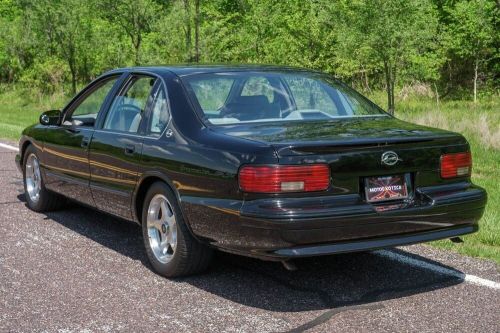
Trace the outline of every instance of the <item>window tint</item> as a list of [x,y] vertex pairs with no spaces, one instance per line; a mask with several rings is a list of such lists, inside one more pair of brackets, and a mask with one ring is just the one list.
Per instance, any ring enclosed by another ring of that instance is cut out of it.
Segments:
[[93,118],[95,120],[100,109],[111,89],[118,79],[118,77],[114,77],[103,82],[74,109],[71,115],[71,119]]
[[201,115],[209,123],[218,125],[235,124],[243,122],[278,122],[318,120],[328,121],[332,119],[371,116],[388,116],[382,110],[352,89],[324,74],[304,72],[283,72],[233,71],[187,76],[182,79],[187,87],[190,98],[199,102]]
[[339,87],[338,93],[340,100],[346,111],[347,115],[370,115],[370,109],[374,107],[365,99],[361,99],[359,94],[353,90],[348,89],[345,87]]
[[151,101],[151,93],[155,80],[154,78],[142,76],[143,77],[135,77],[127,83],[127,85],[120,95],[115,97],[107,116],[103,128],[106,129],[119,131],[136,133],[138,131],[140,123],[142,119],[144,110]]
[[193,90],[197,97],[198,102],[203,109],[213,113],[222,107],[227,99],[232,86],[234,82],[234,80],[230,78],[218,77],[212,77],[208,78],[203,78],[191,81],[189,87]]
[[167,125],[169,118],[169,113],[167,99],[164,90],[161,86],[155,97],[152,108],[151,117],[151,122],[149,127],[149,131],[153,136],[157,136],[161,134]]
[[332,99],[327,92],[325,88],[328,87],[320,82],[309,78],[289,76],[285,79],[291,91],[298,109],[313,109],[322,110],[333,115],[338,115],[338,111]]

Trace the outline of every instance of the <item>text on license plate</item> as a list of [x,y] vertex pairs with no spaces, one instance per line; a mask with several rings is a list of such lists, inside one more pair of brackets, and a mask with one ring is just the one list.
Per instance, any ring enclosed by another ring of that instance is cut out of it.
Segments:
[[365,187],[366,197],[368,202],[376,202],[380,201],[402,199],[408,197],[407,187],[404,175],[396,175],[392,176],[370,177],[365,178]]

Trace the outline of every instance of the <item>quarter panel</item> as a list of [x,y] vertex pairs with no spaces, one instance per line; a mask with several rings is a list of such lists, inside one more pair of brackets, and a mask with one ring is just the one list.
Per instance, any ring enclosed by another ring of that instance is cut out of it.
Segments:
[[[180,134],[176,131],[172,137],[159,140],[146,138],[144,142],[140,173],[146,175],[159,173],[169,179],[180,200],[180,206],[192,232],[197,236],[210,239],[224,239],[224,230],[230,230],[233,234],[235,219],[221,218],[229,213],[238,216],[242,203],[243,196],[238,187],[237,176],[238,170],[241,164],[253,162],[266,164],[277,162],[272,149],[260,154],[244,153],[213,148],[209,148],[192,142],[188,144],[184,143]],[[212,205],[213,200],[218,202]]]

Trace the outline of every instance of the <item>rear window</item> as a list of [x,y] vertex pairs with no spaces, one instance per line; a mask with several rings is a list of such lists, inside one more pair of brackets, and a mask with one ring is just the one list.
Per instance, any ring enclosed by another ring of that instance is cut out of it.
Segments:
[[190,86],[195,95],[198,102],[202,109],[208,111],[213,110],[217,110],[222,107],[227,99],[231,88],[234,82],[234,79],[232,79],[221,77],[214,77],[204,80],[193,80],[190,84]]
[[184,77],[183,80],[190,96],[199,107],[199,111],[204,119],[208,122],[215,125],[234,124],[246,122],[268,122],[322,120],[374,116],[388,116],[382,110],[352,89],[326,75],[314,73],[298,73],[248,72],[225,72],[205,74],[200,74]]

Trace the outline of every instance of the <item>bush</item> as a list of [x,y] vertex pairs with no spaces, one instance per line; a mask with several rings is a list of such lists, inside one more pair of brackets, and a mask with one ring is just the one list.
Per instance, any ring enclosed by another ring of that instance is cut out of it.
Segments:
[[62,61],[58,59],[52,58],[53,59],[48,59],[42,62],[35,62],[34,65],[25,71],[21,78],[21,83],[31,89],[35,89],[41,95],[45,95],[64,94],[64,87],[63,83],[68,80],[67,74],[69,71],[66,64]]

